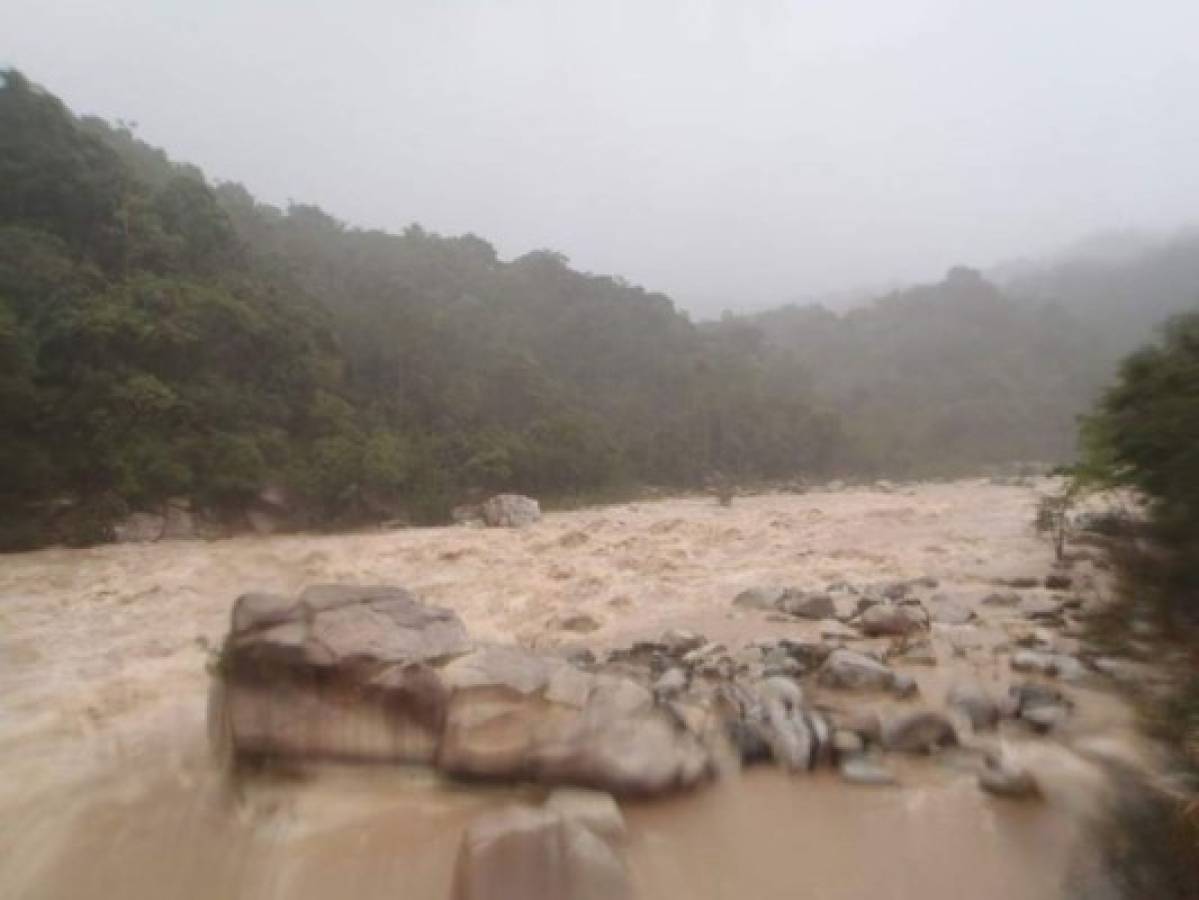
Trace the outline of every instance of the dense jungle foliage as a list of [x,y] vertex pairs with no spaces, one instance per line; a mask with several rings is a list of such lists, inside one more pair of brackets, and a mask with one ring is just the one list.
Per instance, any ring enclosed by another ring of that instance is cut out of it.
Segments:
[[1062,460],[1073,453],[1073,418],[1090,403],[1112,366],[1111,348],[1096,349],[1084,312],[1038,298],[1012,298],[971,270],[954,269],[943,283],[904,291],[840,316],[815,306],[695,324],[668,299],[615,278],[575,271],[561,255],[542,249],[507,262],[481,237],[441,237],[414,225],[398,234],[352,228],[311,205],[262,205],[240,184],[210,184],[198,168],[174,162],[123,126],[74,116],[60,101],[13,70],[0,83],[0,417],[0,547],[104,540],[119,517],[182,497],[217,520],[233,521],[269,487],[303,524],[336,525],[382,519],[439,520],[454,503],[506,488],[551,497],[643,484],[694,486],[710,481],[958,473],[1015,460]]

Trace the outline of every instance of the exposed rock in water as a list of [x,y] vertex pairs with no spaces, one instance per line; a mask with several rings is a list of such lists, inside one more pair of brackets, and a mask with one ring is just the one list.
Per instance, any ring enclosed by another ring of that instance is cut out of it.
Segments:
[[883,746],[888,750],[913,753],[928,752],[942,747],[955,746],[958,742],[956,732],[951,722],[943,715],[934,711],[923,710],[899,715],[887,721],[884,725],[882,735]]
[[678,656],[682,656],[707,644],[707,640],[701,635],[691,631],[680,629],[671,629],[662,634],[659,641],[668,653]]
[[462,777],[535,781],[596,787],[618,794],[650,795],[688,787],[713,774],[710,757],[698,738],[679,728],[667,712],[654,706],[651,692],[633,680],[611,675],[593,676],[513,648],[490,648],[447,665],[443,673],[452,694],[436,765],[445,772]]
[[1015,672],[1032,673],[1069,680],[1078,679],[1086,673],[1080,661],[1070,655],[1029,650],[1021,650],[1012,656],[1011,667]]
[[1065,722],[1071,714],[1073,702],[1055,687],[1034,682],[1026,682],[1010,687],[1009,692],[1013,714],[1039,732],[1044,733],[1053,729]]
[[890,668],[869,656],[845,649],[837,649],[830,654],[820,670],[818,677],[821,685],[832,688],[851,689],[885,690],[891,688],[896,677]]
[[998,703],[979,685],[972,683],[961,683],[953,685],[947,696],[947,705],[965,716],[970,722],[972,728],[975,732],[994,729],[1002,716]]
[[761,610],[775,610],[779,601],[783,598],[786,592],[784,588],[754,587],[743,591],[734,598],[733,605],[741,608]]
[[927,620],[920,606],[912,604],[883,603],[872,606],[865,610],[858,619],[858,624],[864,635],[871,636],[904,636],[927,627]]
[[779,601],[777,605],[780,610],[796,617],[808,619],[822,619],[835,617],[837,612],[831,597],[825,594],[807,594],[802,591],[793,589],[785,592]]
[[222,706],[216,711],[215,731],[228,734],[238,752],[298,758],[333,757],[383,761],[432,763],[450,775],[601,787],[621,794],[654,794],[693,785],[713,773],[712,757],[698,736],[680,727],[667,710],[655,706],[650,690],[629,678],[581,671],[562,658],[537,655],[515,647],[489,646],[473,650],[463,625],[452,612],[421,604],[400,588],[321,586],[308,589],[297,600],[262,594],[245,595],[236,602],[220,669]]
[[225,643],[220,664],[224,705],[215,712],[222,720],[213,725],[227,730],[235,750],[245,753],[306,757],[341,757],[425,763],[433,758],[446,714],[448,694],[432,664],[471,649],[465,627],[453,612],[419,603],[401,588],[318,586],[305,590],[296,601],[269,594],[244,594],[234,605],[231,631]]
[[484,522],[490,527],[524,527],[535,523],[541,519],[540,505],[536,500],[522,495],[512,494],[499,494],[482,503],[480,510]]
[[459,900],[620,900],[633,896],[625,864],[611,842],[590,828],[585,818],[566,814],[550,805],[540,808],[514,806],[479,817],[465,832],[456,863],[452,898]]

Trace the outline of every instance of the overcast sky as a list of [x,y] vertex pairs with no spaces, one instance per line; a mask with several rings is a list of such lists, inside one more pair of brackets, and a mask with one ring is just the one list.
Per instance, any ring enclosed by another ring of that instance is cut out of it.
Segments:
[[580,269],[624,275],[703,314],[866,285],[936,278],[954,262],[980,265],[1050,251],[1098,228],[1169,228],[1199,220],[1199,0],[828,0],[627,0],[273,0],[4,0],[0,5],[0,58],[60,95],[78,112],[136,120],[140,136],[221,179],[241,181],[263,200],[315,202],[350,223],[398,229],[413,221],[443,233],[476,232],[509,257],[543,246],[564,252]]

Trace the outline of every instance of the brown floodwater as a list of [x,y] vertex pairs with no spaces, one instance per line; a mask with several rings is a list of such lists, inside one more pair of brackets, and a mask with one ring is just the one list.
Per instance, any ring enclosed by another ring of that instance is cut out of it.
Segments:
[[[555,627],[561,616],[584,611],[601,625],[586,641],[603,646],[677,626],[695,628],[733,648],[757,637],[815,635],[817,623],[779,623],[729,607],[731,598],[748,586],[777,583],[811,587],[842,579],[857,583],[930,575],[981,616],[976,625],[932,629],[939,666],[910,669],[935,707],[951,679],[965,674],[1001,692],[1010,674],[993,647],[1027,626],[1014,611],[976,605],[994,577],[1046,572],[1051,551],[1031,530],[1035,491],[974,481],[914,486],[891,494],[860,490],[738,499],[729,510],[708,499],[680,499],[553,514],[527,530],[417,529],[374,534],[259,538],[15,554],[0,561],[0,897],[112,900],[246,898],[446,898],[461,830],[482,809],[541,798],[537,790],[454,786],[421,771],[326,769],[298,780],[253,781],[235,792],[208,759],[204,737],[207,651],[222,639],[232,599],[245,589],[290,592],[315,582],[393,583],[456,611],[479,637],[542,646],[580,641]],[[970,773],[931,760],[892,761],[903,784],[885,788],[846,785],[830,772],[792,777],[757,769],[688,796],[623,805],[629,828],[627,859],[639,897],[925,900],[1062,897],[1081,829],[1103,787],[1096,769],[1056,742],[1012,734],[997,739],[1034,768],[1048,790],[1045,803],[1001,801],[979,792]],[[1083,733],[1120,739],[1131,734],[1128,711],[1110,696],[1073,688]],[[859,703],[816,691],[817,702]]]
[[[470,819],[484,809],[541,798],[536,790],[445,786],[423,773],[327,769],[303,782],[253,783],[237,799],[209,768],[200,765],[170,773],[128,775],[108,785],[93,785],[61,809],[33,811],[8,844],[10,875],[20,872],[20,897],[62,900],[84,896],[98,900],[158,900],[162,898],[332,898],[430,900],[447,898],[459,836]],[[642,900],[819,897],[828,900],[859,898],[1059,898],[1076,833],[1069,812],[1055,807],[997,801],[980,793],[969,776],[887,788],[846,786],[830,774],[790,777],[771,769],[757,769],[689,796],[623,804],[629,827],[628,860],[637,894]]]

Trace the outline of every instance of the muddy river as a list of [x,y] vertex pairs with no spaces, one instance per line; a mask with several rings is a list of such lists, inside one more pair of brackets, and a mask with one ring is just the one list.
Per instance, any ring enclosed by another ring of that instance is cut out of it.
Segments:
[[[677,626],[692,628],[733,648],[759,637],[812,635],[820,623],[777,621],[730,603],[745,588],[775,584],[814,588],[842,580],[859,584],[932,575],[945,593],[980,611],[979,623],[932,629],[938,665],[912,667],[924,702],[939,708],[947,685],[963,675],[1002,690],[1011,673],[997,648],[1030,625],[1012,613],[979,605],[996,578],[1048,572],[1052,550],[1032,529],[1036,489],[968,481],[879,491],[855,490],[742,498],[726,509],[707,498],[674,499],[551,514],[528,530],[489,530],[458,527],[333,536],[297,536],[44,551],[0,558],[0,896],[30,898],[446,898],[462,828],[480,810],[539,795],[533,788],[464,788],[415,770],[334,768],[232,790],[207,757],[204,721],[209,651],[222,640],[232,599],[248,589],[290,593],[317,582],[391,583],[458,612],[474,635],[539,647],[580,643],[603,647]],[[1059,898],[1079,860],[1079,831],[1103,787],[1101,775],[1060,741],[1004,734],[997,739],[1038,774],[1047,797],[1040,803],[1005,802],[979,792],[973,775],[945,761],[897,761],[898,786],[870,787],[843,783],[833,771],[791,777],[759,768],[682,798],[622,804],[629,826],[628,861],[639,898],[749,898]],[[1071,687],[1079,712],[1069,739],[1134,742],[1128,709],[1102,689]],[[1104,590],[1104,573],[1083,562],[1074,577],[1097,597]],[[600,627],[584,636],[558,626],[576,613],[587,613]],[[1075,648],[1070,636],[1054,636],[1066,653]]]

